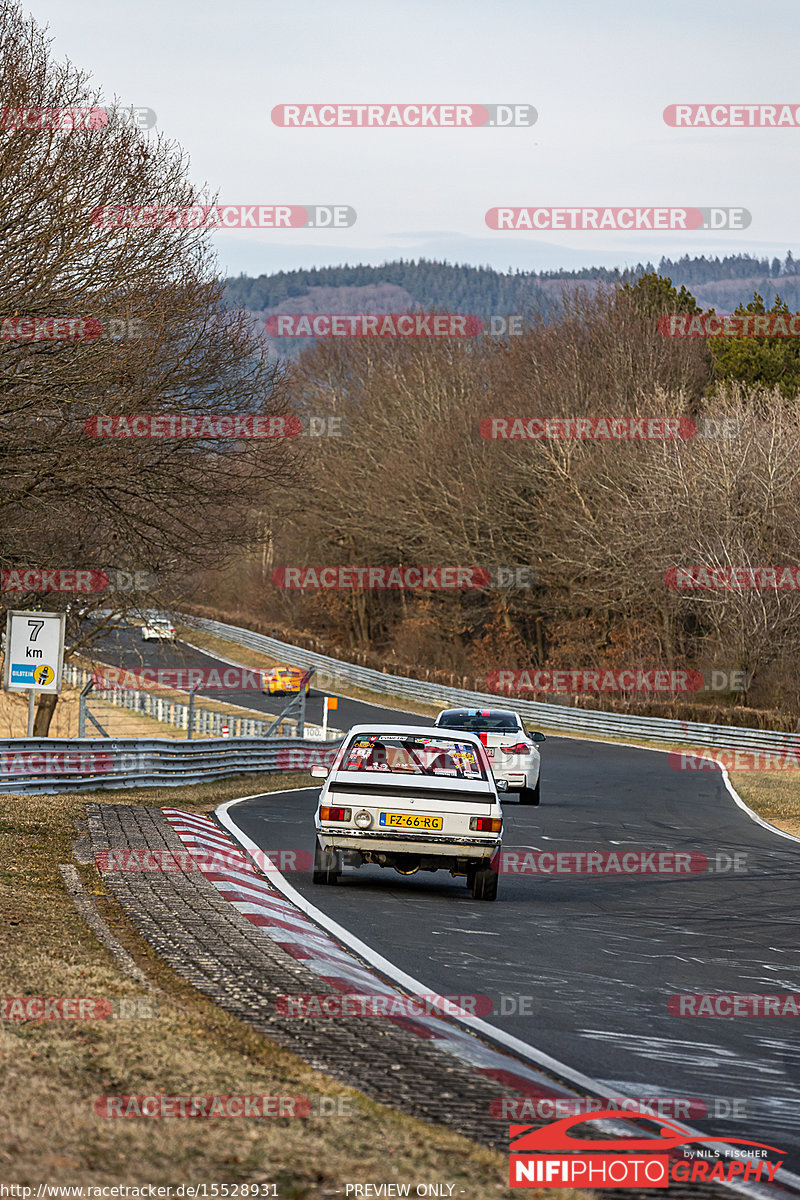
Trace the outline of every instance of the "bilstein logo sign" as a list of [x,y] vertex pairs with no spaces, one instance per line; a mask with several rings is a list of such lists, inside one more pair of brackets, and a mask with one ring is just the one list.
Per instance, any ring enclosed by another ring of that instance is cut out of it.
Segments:
[[[538,1129],[529,1125],[510,1125],[510,1187],[573,1187],[634,1189],[638,1192],[657,1188],[666,1189],[674,1182],[734,1182],[739,1180],[772,1182],[783,1162],[767,1162],[767,1151],[780,1155],[786,1153],[772,1146],[748,1140],[725,1138],[725,1145],[731,1147],[726,1157],[707,1158],[677,1157],[676,1149],[696,1143],[716,1145],[717,1139],[697,1137],[684,1127],[663,1121],[657,1135],[611,1139],[574,1138],[569,1135],[569,1129],[588,1120],[621,1118],[630,1124],[635,1115],[620,1109],[605,1109],[588,1116],[577,1114]],[[752,1147],[747,1151],[734,1150],[733,1145]]]

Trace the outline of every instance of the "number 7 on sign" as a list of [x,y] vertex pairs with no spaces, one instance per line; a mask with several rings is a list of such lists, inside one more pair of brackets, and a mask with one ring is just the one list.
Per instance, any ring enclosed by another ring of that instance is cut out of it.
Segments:
[[45,624],[44,620],[28,620],[27,623],[28,627],[34,630],[29,636],[29,640],[33,642],[37,640],[39,633]]

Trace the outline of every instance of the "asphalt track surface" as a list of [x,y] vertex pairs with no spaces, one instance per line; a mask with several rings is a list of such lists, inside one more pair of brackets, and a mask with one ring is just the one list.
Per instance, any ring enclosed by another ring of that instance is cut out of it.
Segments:
[[[110,665],[134,671],[163,668],[180,668],[224,671],[228,664],[179,641],[174,644],[168,642],[142,641],[138,628],[121,624],[91,647],[91,656]],[[242,708],[267,714],[278,715],[292,696],[266,695],[257,689],[217,689],[199,688],[196,694],[231,706],[231,710]],[[332,727],[345,730],[358,723],[387,719],[386,709],[340,696],[338,708],[329,714],[329,723]],[[312,684],[306,702],[306,722],[321,725],[323,717],[322,704],[324,696],[337,693],[317,691]],[[418,724],[422,718],[414,714],[400,713],[392,710],[390,718],[402,724]],[[229,658],[236,662],[237,646],[232,643]]]
[[[719,851],[748,869],[673,877],[645,875],[502,875],[497,903],[477,904],[461,881],[441,872],[404,877],[376,867],[351,868],[336,887],[314,887],[308,874],[292,873],[287,879],[313,904],[434,992],[490,995],[496,1009],[486,1020],[624,1094],[702,1099],[710,1116],[674,1115],[713,1136],[749,1138],[787,1150],[786,1168],[800,1170],[800,1048],[795,1017],[706,1018],[673,1016],[667,1009],[671,994],[800,992],[797,944],[800,847],[761,828],[734,804],[717,771],[689,776],[668,766],[668,755],[553,737],[543,747],[542,805],[537,809],[506,802],[504,848],[532,847],[541,850],[679,850],[705,853],[715,867]],[[236,804],[229,815],[262,849],[312,849],[316,789],[271,794]]]
[[[475,903],[461,880],[440,872],[405,877],[376,867],[347,869],[337,887],[314,887],[307,872],[286,877],[310,902],[433,992],[489,996],[495,1008],[486,1021],[626,1095],[689,1098],[707,1103],[707,1117],[676,1111],[675,1116],[713,1137],[748,1138],[784,1149],[786,1169],[800,1174],[800,1042],[797,1017],[678,1017],[668,1011],[669,996],[701,993],[800,994],[797,899],[800,894],[800,845],[762,827],[735,804],[718,770],[677,771],[666,754],[607,744],[552,737],[542,747],[542,806],[534,808],[504,801],[505,851],[679,851],[706,854],[712,870],[676,876],[645,874],[503,873],[496,903]],[[313,850],[316,788],[257,796],[233,807],[229,815],[263,849]],[[143,643],[122,630],[113,647],[108,638],[100,657],[126,666],[145,665],[220,666],[212,657],[165,644]],[[419,723],[419,716],[340,699],[337,726],[372,720]],[[283,701],[249,693],[246,701],[222,692],[213,696],[275,713]],[[310,697],[307,720],[321,720],[320,694]]]

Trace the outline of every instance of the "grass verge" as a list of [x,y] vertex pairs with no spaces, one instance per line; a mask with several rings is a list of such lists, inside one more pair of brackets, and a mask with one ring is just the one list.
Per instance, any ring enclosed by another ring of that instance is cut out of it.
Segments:
[[[104,920],[157,989],[155,993],[131,981],[85,925],[65,891],[58,866],[73,861],[72,844],[88,802],[174,806],[205,813],[227,798],[306,784],[311,778],[270,775],[172,789],[160,788],[78,795],[0,796],[0,903],[4,914],[0,990],[3,996],[144,997],[155,1011],[132,1019],[3,1021],[0,1025],[0,1056],[5,1085],[0,1111],[0,1181],[30,1186],[40,1183],[75,1186],[275,1183],[278,1196],[291,1200],[334,1193],[347,1182],[446,1182],[454,1184],[453,1198],[513,1197],[507,1185],[507,1158],[445,1130],[392,1112],[316,1071],[220,1009],[174,974],[131,926],[92,865],[77,868]],[[321,1095],[348,1099],[347,1115],[291,1120],[108,1120],[94,1114],[93,1101],[102,1094],[173,1094]],[[586,1192],[533,1190],[529,1195],[579,1200]]]

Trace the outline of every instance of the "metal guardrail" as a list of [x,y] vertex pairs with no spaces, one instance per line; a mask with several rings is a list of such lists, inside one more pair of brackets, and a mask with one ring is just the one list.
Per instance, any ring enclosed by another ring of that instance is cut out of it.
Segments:
[[295,738],[260,740],[249,738],[178,741],[170,739],[107,738],[59,739],[49,738],[17,738],[0,740],[0,793],[49,793],[156,786],[179,786],[245,774],[275,773],[310,769],[310,765],[327,763],[340,743]]
[[787,732],[718,725],[589,710],[562,704],[504,698],[501,694],[477,692],[420,681],[359,666],[289,644],[262,634],[220,622],[185,615],[186,624],[296,666],[315,666],[318,681],[332,686],[353,685],[381,695],[404,698],[441,707],[511,707],[525,719],[552,729],[615,737],[633,737],[685,745],[710,746],[729,749],[760,750],[800,749],[800,734]]
[[[252,736],[191,741],[131,738],[89,739],[19,738],[0,740],[0,793],[85,791],[90,789],[191,784],[241,774],[268,773],[307,769],[313,762],[323,763],[342,740],[324,742],[307,738],[260,738]],[[299,667],[314,667],[323,686],[357,686],[373,693],[443,707],[490,707],[508,704],[527,720],[553,730],[616,737],[632,737],[677,744],[735,750],[800,751],[800,734],[612,713],[536,701],[504,700],[501,696],[438,685],[351,664],[241,628],[203,618],[186,617],[186,624]]]

